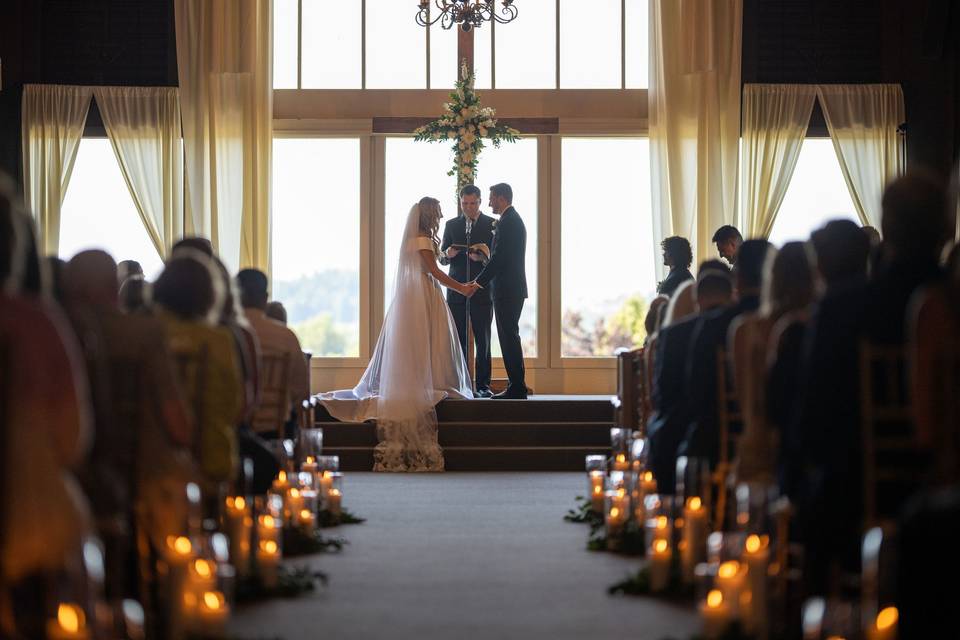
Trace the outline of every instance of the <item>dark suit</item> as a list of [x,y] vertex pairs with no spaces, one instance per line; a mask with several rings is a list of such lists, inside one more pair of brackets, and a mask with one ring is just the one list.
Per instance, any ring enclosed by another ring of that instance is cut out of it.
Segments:
[[657,293],[662,295],[671,296],[683,282],[695,279],[687,267],[674,267],[669,273],[665,279],[658,284],[657,289]]
[[519,320],[528,291],[525,272],[526,230],[522,218],[511,205],[502,213],[495,229],[491,259],[476,280],[483,287],[490,287],[503,359],[510,382],[508,391],[525,397],[526,389],[523,356],[519,333]]
[[[476,355],[475,381],[477,390],[489,389],[491,375],[491,362],[490,343],[493,308],[489,289],[480,289],[470,300],[470,322],[475,339]],[[469,239],[466,233],[466,217],[462,215],[448,221],[445,226],[440,251],[445,255],[446,250],[453,244],[471,245],[479,243],[492,247],[494,218],[481,214],[472,225]],[[449,275],[459,282],[470,282],[477,278],[483,269],[484,263],[470,260],[466,251],[462,250],[453,258],[441,258],[442,263],[449,265]],[[467,353],[466,297],[448,287],[446,295],[448,304],[455,322],[463,351]]]

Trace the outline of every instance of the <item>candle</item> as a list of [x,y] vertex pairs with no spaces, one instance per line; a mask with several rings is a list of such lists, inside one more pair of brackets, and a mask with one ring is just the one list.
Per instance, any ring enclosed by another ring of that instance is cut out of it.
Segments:
[[230,543],[230,557],[240,575],[246,575],[249,565],[250,538],[252,527],[252,519],[249,514],[249,509],[245,497],[226,497],[226,521],[227,533]]
[[730,613],[729,608],[721,591],[716,589],[709,591],[705,600],[699,607],[700,614],[703,625],[704,636],[709,639],[721,638],[730,621]]
[[91,636],[86,624],[85,613],[81,607],[72,603],[59,603],[57,613],[57,619],[48,621],[46,627],[48,640],[86,640]]
[[216,589],[216,565],[213,561],[203,558],[197,558],[191,562],[189,566],[188,579],[184,587],[183,593],[185,598],[187,617],[196,621],[196,607],[205,592]]
[[287,474],[285,470],[280,470],[276,479],[274,480],[273,485],[274,489],[280,492],[285,491],[289,486]]
[[692,582],[694,569],[697,563],[702,562],[706,554],[706,543],[708,531],[708,522],[707,511],[704,507],[700,498],[695,496],[687,499],[683,511],[683,532],[682,537],[683,545],[681,549],[681,561],[684,579],[688,582]]
[[286,511],[290,514],[291,522],[295,520],[295,516],[303,509],[303,500],[299,489],[295,487],[291,487],[286,494]]
[[327,495],[327,510],[333,515],[338,516],[341,514],[342,506],[342,492],[338,489],[332,488]]
[[890,606],[883,609],[878,613],[874,622],[867,631],[867,640],[896,640],[897,636],[898,618],[899,616],[897,607]]
[[652,592],[660,592],[667,588],[669,581],[672,556],[672,551],[666,538],[658,538],[653,541],[651,548],[651,554],[649,560],[649,566],[650,587]]
[[196,623],[195,627],[201,636],[207,638],[220,638],[225,636],[227,618],[229,614],[229,607],[222,592],[216,591],[206,591],[198,598],[196,612]]
[[605,476],[603,471],[596,470],[589,472],[589,483],[590,489],[591,507],[594,512],[600,513],[603,511],[604,495],[604,490]]
[[305,473],[309,473],[316,476],[319,467],[315,460],[312,456],[308,456],[305,461],[301,466],[301,471]]
[[307,535],[312,535],[315,529],[316,519],[314,512],[308,509],[302,509],[299,514],[298,520],[301,527]]
[[193,558],[193,546],[189,538],[185,536],[168,536],[166,540],[166,551],[165,555],[169,568],[166,581],[166,597],[171,606],[169,626],[171,631],[171,637],[178,637],[182,634],[185,623],[186,607],[184,600],[188,574],[187,567]]
[[755,634],[759,637],[765,637],[768,624],[767,617],[767,574],[769,562],[769,537],[752,534],[746,538],[744,545],[743,560],[747,567],[747,580],[749,585],[750,605],[745,613],[746,626],[748,631]]
[[734,560],[729,560],[720,564],[717,571],[716,582],[717,588],[722,592],[724,600],[729,608],[730,616],[737,617],[738,613],[738,607],[743,591],[746,574],[746,567],[739,562]]
[[258,549],[256,557],[261,578],[264,587],[271,589],[276,587],[278,582],[278,571],[280,560],[280,551],[278,543],[273,540],[261,540]]
[[621,471],[625,471],[629,469],[630,465],[627,459],[627,456],[623,453],[617,453],[614,459],[614,470]]
[[653,472],[648,470],[642,474],[640,484],[642,493],[644,496],[656,494],[657,490],[657,485]]
[[324,470],[320,477],[320,495],[326,496],[333,485],[333,472],[328,470]]
[[279,541],[282,530],[282,525],[280,520],[267,513],[258,517],[258,538],[260,541],[271,540],[275,542]]

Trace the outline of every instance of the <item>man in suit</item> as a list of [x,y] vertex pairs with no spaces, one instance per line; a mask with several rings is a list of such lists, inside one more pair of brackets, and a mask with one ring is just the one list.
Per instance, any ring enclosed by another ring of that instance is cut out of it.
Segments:
[[527,395],[522,348],[519,333],[519,320],[525,300],[528,294],[525,271],[526,231],[522,218],[512,206],[513,192],[510,184],[500,183],[490,187],[489,203],[494,214],[501,217],[494,231],[491,259],[473,283],[474,287],[483,288],[490,286],[501,349],[509,380],[509,386],[505,391],[492,397],[498,399],[525,399]]
[[736,228],[731,225],[722,225],[713,235],[712,240],[716,245],[718,254],[730,264],[735,265],[737,261],[739,249],[743,242],[743,238],[740,232]]
[[[481,190],[474,185],[465,185],[460,192],[460,202],[463,215],[448,221],[445,225],[441,247],[441,262],[450,266],[449,275],[459,282],[472,282],[478,277],[489,257],[489,248],[493,243],[493,218],[480,212]],[[490,344],[493,309],[490,293],[487,289],[478,290],[469,302],[460,293],[448,288],[446,297],[456,325],[463,352],[467,354],[468,347],[467,326],[467,308],[469,307],[470,323],[475,340],[476,351],[475,368],[475,396],[485,398],[492,397],[489,387],[491,376],[491,359]],[[487,254],[462,248],[482,244],[488,248]]]

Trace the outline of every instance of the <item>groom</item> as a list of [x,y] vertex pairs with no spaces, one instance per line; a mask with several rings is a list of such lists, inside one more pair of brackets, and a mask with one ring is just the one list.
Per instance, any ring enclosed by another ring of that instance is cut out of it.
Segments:
[[519,320],[525,300],[528,294],[525,271],[526,231],[522,218],[512,206],[513,192],[510,184],[500,183],[490,187],[489,203],[493,213],[501,218],[495,227],[491,258],[483,270],[472,284],[475,288],[484,288],[490,285],[498,334],[505,367],[509,378],[509,387],[503,392],[492,397],[495,399],[527,399],[522,348],[519,333]]
[[[460,203],[463,215],[452,219],[446,223],[440,249],[442,253],[441,263],[450,265],[449,275],[459,282],[472,282],[479,274],[488,258],[493,240],[493,218],[480,212],[481,190],[473,184],[462,187],[460,194]],[[493,314],[492,302],[488,290],[477,291],[469,302],[470,323],[476,342],[475,378],[476,386],[475,397],[488,398],[492,396],[489,386],[491,377],[491,360],[490,343]],[[467,355],[468,346],[466,314],[467,310],[466,297],[448,287],[446,297],[454,319],[463,351]],[[470,249],[478,245],[482,245],[479,250]]]

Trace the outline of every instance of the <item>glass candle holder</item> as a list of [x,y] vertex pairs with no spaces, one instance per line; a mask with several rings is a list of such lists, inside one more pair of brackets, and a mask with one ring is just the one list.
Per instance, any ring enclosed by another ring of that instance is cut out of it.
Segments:
[[604,511],[607,542],[608,549],[615,550],[622,548],[624,534],[630,518],[630,503],[629,496],[625,490],[613,489],[605,492],[605,507]]
[[228,536],[230,548],[230,556],[239,575],[244,576],[249,573],[253,519],[252,518],[252,506],[243,495],[225,498],[225,515],[224,530]]
[[632,468],[636,471],[642,471],[646,468],[648,448],[646,439],[640,436],[640,432],[635,432],[632,438],[630,448],[630,459],[632,464]]
[[629,469],[630,465],[630,444],[632,432],[628,429],[619,427],[615,427],[610,429],[611,439],[611,469],[624,471]]
[[329,486],[323,494],[324,508],[334,516],[339,516],[342,511],[343,487],[343,474],[339,472],[333,472],[328,475],[325,473],[324,477],[329,479]]
[[339,471],[339,467],[340,463],[339,456],[333,455],[322,455],[317,457],[318,470],[322,472],[327,471],[335,472]]
[[770,506],[777,497],[777,488],[766,483],[744,482],[738,484],[735,491],[736,501],[736,524],[738,529],[745,532],[761,534],[768,533],[772,530],[770,518]]
[[746,587],[749,592],[748,602],[742,602],[742,617],[745,628],[748,632],[758,637],[767,637],[769,628],[769,569],[771,554],[769,536],[751,533],[742,539],[741,563],[746,567],[747,575],[747,582]]
[[661,592],[668,588],[670,581],[671,568],[673,563],[673,550],[668,537],[651,537],[647,548],[648,568],[651,592]]
[[652,494],[644,497],[645,531],[645,541],[647,548],[651,548],[657,539],[666,539],[670,548],[674,549],[673,532],[672,501],[669,497]]
[[315,428],[302,429],[299,431],[297,443],[297,457],[302,463],[311,458],[315,461],[322,454],[323,446],[323,428]]
[[683,501],[682,516],[683,522],[681,544],[681,570],[684,578],[689,584],[693,580],[694,569],[698,563],[703,562],[707,556],[707,537],[710,533],[709,520],[709,513],[703,500],[698,496],[689,496]]
[[734,620],[730,604],[722,588],[718,587],[717,580],[716,566],[705,563],[699,563],[695,569],[695,591],[698,611],[700,618],[704,637],[714,639],[722,637]]

